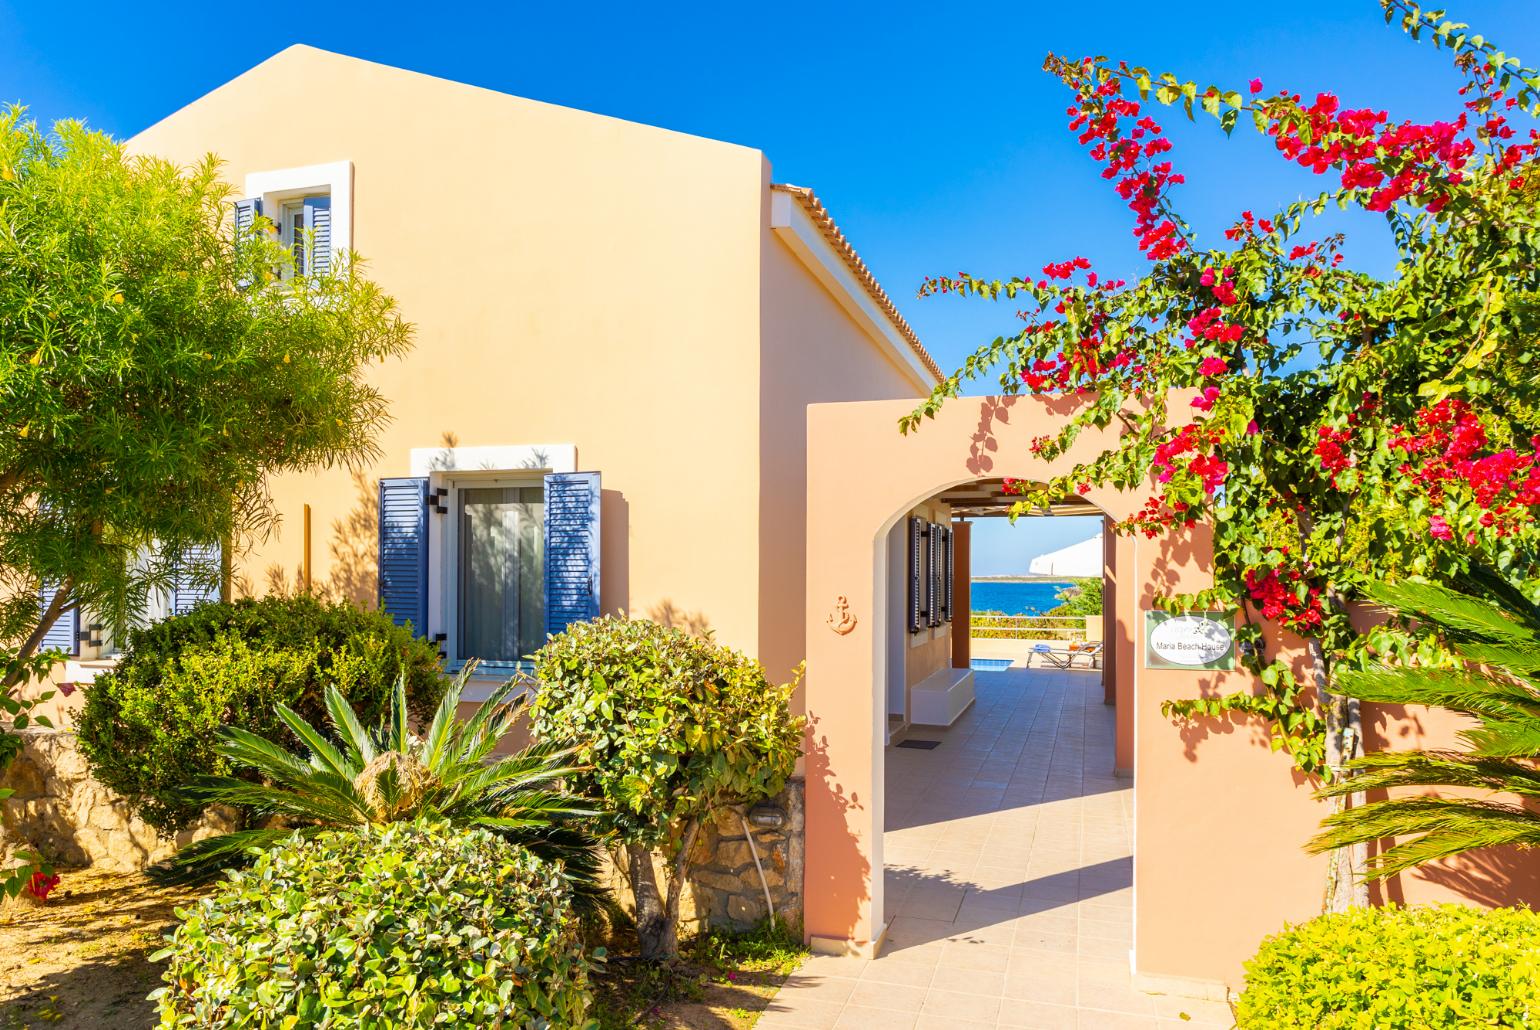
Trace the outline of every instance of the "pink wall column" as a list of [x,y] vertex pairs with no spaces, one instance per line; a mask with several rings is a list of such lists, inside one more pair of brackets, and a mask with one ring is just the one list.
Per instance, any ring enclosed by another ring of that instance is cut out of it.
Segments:
[[953,584],[953,604],[951,646],[952,667],[957,668],[968,668],[971,660],[971,524],[961,521],[951,523],[954,565]]

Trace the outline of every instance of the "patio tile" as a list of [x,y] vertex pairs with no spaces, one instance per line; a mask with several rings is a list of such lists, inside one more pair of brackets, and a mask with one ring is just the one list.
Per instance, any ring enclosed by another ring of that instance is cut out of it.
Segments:
[[1083,1026],[1078,1019],[1078,1010],[1072,1005],[1008,1002],[1003,1003],[997,1025],[1004,1027],[1032,1028],[1032,1030],[1076,1030],[1077,1026]]
[[869,981],[862,981],[855,986],[846,1006],[887,1010],[917,1014],[921,1010],[929,986],[910,986]]
[[987,1025],[995,1025],[1001,1005],[1001,999],[996,995],[987,995],[949,990],[939,990],[934,988],[928,992],[922,1015],[947,1020],[950,1026],[966,1025],[969,1021]]
[[906,1013],[883,1009],[850,1006],[845,1009],[834,1024],[834,1030],[908,1030],[916,1026],[918,1013]]
[[798,991],[788,992],[784,986],[767,1007],[755,1028],[795,1028],[799,1030],[828,1030],[832,1028],[845,1006],[841,1003],[818,1001],[802,997]]
[[827,1030],[828,1026],[901,1028],[1036,1027],[1045,1030],[1229,1025],[1226,1006],[1143,994],[1132,988],[1128,957],[1132,926],[1132,812],[1130,783],[1109,777],[1114,720],[1093,674],[1018,670],[978,675],[978,703],[951,728],[933,731],[946,745],[933,751],[887,752],[886,914],[892,921],[882,955],[874,960],[813,960],[781,991],[759,1024],[765,1030]]
[[936,970],[930,985],[930,994],[956,992],[982,997],[999,998],[1003,994],[1005,975],[1003,971],[999,972],[985,970],[940,966]]

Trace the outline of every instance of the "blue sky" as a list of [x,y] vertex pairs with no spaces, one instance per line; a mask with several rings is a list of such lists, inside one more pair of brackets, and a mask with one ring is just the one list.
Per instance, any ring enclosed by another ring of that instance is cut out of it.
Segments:
[[[275,7],[267,19],[202,4],[0,3],[0,101],[22,100],[43,122],[72,115],[120,136],[132,134],[286,46],[301,42],[504,91],[756,147],[768,153],[778,179],[814,187],[939,361],[950,368],[976,345],[1013,327],[1012,309],[946,299],[917,301],[914,288],[930,273],[1031,274],[1044,263],[1084,253],[1104,272],[1134,276],[1140,267],[1122,207],[1063,126],[1064,90],[1039,70],[1044,52],[1109,55],[1237,89],[1252,77],[1306,94],[1332,89],[1348,104],[1386,108],[1395,117],[1453,114],[1455,77],[1444,54],[1385,27],[1375,0],[1323,0],[1174,7],[1120,2],[995,5],[877,4],[500,4],[477,9],[444,4],[350,3]],[[1283,165],[1264,142],[1242,129],[1228,142],[1210,121],[1191,126],[1164,112],[1188,184],[1178,196],[1199,233],[1213,237],[1241,208],[1272,209],[1318,187],[1312,176]],[[1454,1],[1452,13],[1530,64],[1540,64],[1540,5],[1530,0]],[[985,530],[979,550],[998,562],[981,573],[1023,568],[1028,554],[1061,546],[1081,531]],[[1389,255],[1375,221],[1346,219],[1350,260],[1382,271]]]

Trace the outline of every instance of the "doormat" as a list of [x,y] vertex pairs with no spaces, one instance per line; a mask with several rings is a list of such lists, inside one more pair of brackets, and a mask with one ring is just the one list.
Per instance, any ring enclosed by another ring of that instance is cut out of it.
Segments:
[[895,745],[900,748],[904,748],[930,750],[937,748],[941,742],[937,740],[907,739]]

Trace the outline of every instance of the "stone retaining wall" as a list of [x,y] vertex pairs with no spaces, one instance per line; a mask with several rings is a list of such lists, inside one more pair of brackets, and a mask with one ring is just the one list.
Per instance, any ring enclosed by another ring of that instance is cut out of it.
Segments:
[[35,851],[60,867],[93,867],[113,871],[137,871],[170,857],[178,847],[202,837],[235,828],[232,822],[211,814],[173,839],[165,838],[130,812],[125,801],[92,777],[73,733],[30,729],[19,733],[24,745],[0,777],[0,787],[16,792],[0,805],[0,855],[23,847]]
[[[744,828],[736,811],[722,810],[702,828],[693,853],[690,883],[682,896],[680,918],[682,931],[698,931],[709,926],[745,930],[765,921],[767,915],[764,892]],[[794,778],[779,795],[749,809],[777,810],[784,818],[779,828],[749,825],[779,922],[800,927],[803,913],[804,783]],[[633,911],[631,894],[623,863],[611,864],[608,881],[622,907]],[[665,889],[667,873],[664,863],[655,858],[654,867],[660,889]]]

